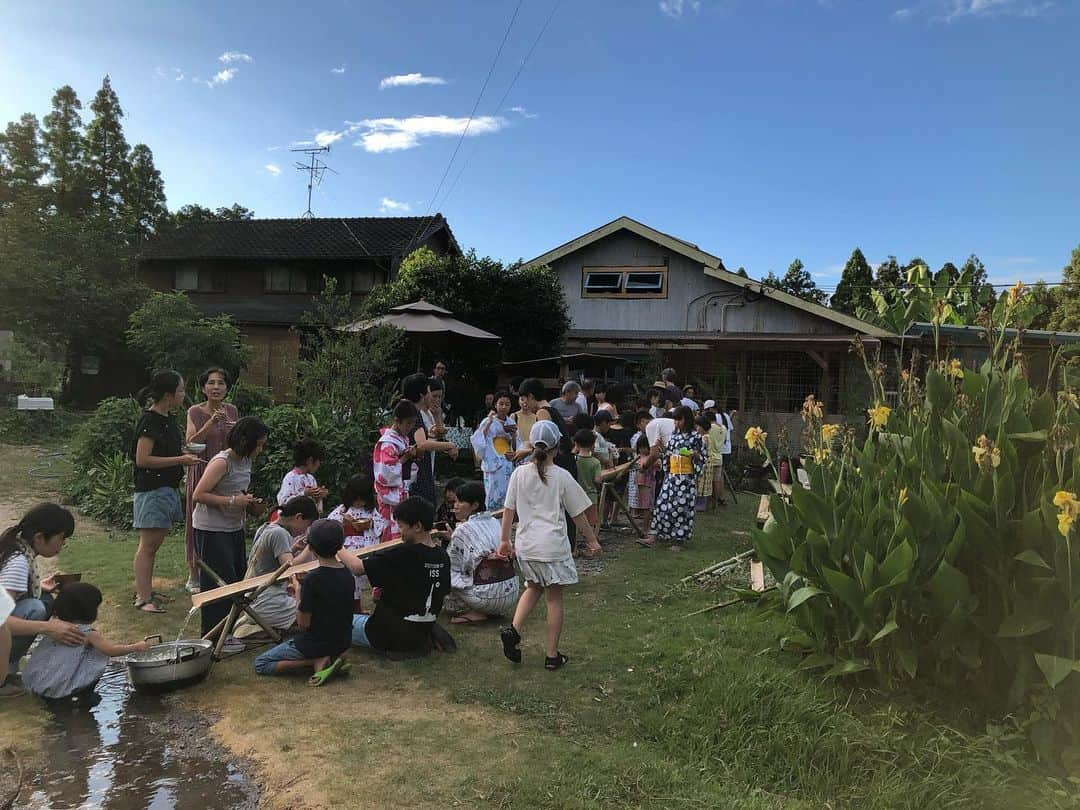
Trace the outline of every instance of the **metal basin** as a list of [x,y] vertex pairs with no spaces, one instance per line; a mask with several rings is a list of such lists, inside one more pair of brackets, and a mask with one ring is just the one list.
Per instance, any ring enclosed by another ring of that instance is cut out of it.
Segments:
[[166,691],[196,683],[206,676],[212,663],[213,642],[201,639],[189,639],[157,644],[144,651],[128,654],[125,661],[130,682],[134,688],[146,691]]

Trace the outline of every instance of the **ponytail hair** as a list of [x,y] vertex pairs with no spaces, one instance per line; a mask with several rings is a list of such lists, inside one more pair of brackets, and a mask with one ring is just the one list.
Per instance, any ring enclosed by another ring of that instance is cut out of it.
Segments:
[[174,393],[183,381],[181,375],[174,370],[162,370],[155,373],[149,384],[140,391],[136,397],[141,406],[145,406],[148,402],[153,403],[161,401],[166,395]]
[[55,503],[41,503],[29,510],[18,523],[4,531],[0,536],[0,567],[19,551],[20,541],[27,544],[31,543],[35,535],[40,533],[46,537],[63,534],[66,539],[74,533],[74,518],[68,510]]
[[536,466],[538,475],[542,483],[546,485],[547,481],[545,470],[549,457],[550,449],[545,445],[541,444],[533,448],[533,462]]

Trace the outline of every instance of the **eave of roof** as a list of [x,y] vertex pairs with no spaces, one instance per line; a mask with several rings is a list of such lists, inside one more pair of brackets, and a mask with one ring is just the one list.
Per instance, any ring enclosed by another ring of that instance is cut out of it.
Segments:
[[[974,325],[941,324],[938,328],[939,334],[946,337],[959,338],[972,345],[985,343],[986,328]],[[1080,343],[1080,333],[1074,332],[1064,332],[1041,330],[1024,330],[1023,339],[1050,344],[1067,344]],[[929,322],[915,322],[908,329],[905,336],[920,338],[933,336],[934,326]],[[1005,330],[1006,337],[1012,338],[1016,336],[1017,330],[1009,328]]]
[[627,216],[622,216],[614,220],[529,261],[526,265],[537,265],[550,264],[621,230],[625,230],[661,245],[702,265],[706,274],[752,293],[762,295],[810,314],[830,321],[860,334],[886,339],[896,337],[888,331],[854,317],[765,286],[758,282],[728,271],[720,258],[706,252],[686,241],[661,232]]

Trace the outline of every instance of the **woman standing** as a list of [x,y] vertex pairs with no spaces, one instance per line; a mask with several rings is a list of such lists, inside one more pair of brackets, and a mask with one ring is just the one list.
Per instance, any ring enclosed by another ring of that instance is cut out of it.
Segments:
[[199,593],[199,574],[194,547],[194,527],[192,523],[192,512],[194,508],[194,491],[208,461],[226,448],[228,433],[239,418],[236,406],[224,401],[229,387],[229,378],[226,372],[219,368],[210,368],[199,377],[200,388],[205,397],[205,401],[191,406],[187,412],[186,443],[206,444],[204,451],[194,454],[200,457],[200,463],[188,469],[186,477],[186,498],[185,505],[186,517],[185,534],[186,556],[189,572],[186,590],[190,593]]
[[431,411],[432,405],[430,381],[425,375],[418,373],[406,377],[402,382],[402,390],[403,398],[413,403],[419,413],[420,417],[410,436],[411,443],[414,447],[415,457],[412,474],[408,484],[408,495],[422,497],[434,506],[437,502],[434,474],[434,455],[435,451],[447,453],[452,460],[456,460],[458,452],[456,446],[450,442],[437,440],[429,434],[428,428],[436,426]]
[[152,590],[153,569],[156,555],[169,529],[184,518],[178,488],[185,466],[197,465],[200,460],[196,455],[182,453],[182,437],[179,428],[170,416],[172,411],[182,406],[185,395],[184,380],[178,372],[169,370],[158,372],[140,395],[140,401],[152,400],[152,404],[142,415],[137,425],[134,452],[134,478],[133,525],[139,532],[139,543],[133,562],[135,585],[134,607],[142,612],[155,613],[165,612],[155,602]]
[[[246,513],[260,514],[266,509],[256,497],[247,492],[251,477],[251,463],[266,444],[269,429],[259,418],[248,416],[236,421],[227,438],[228,448],[215,455],[204,470],[193,496],[196,503],[193,514],[195,548],[198,558],[211,569],[227,584],[239,581],[243,576],[246,566],[244,523]],[[201,611],[202,635],[206,635],[229,612],[229,602],[223,600],[204,606]],[[203,589],[211,589],[219,585],[206,571],[200,571],[200,584]],[[242,643],[228,639],[224,651],[233,652],[244,649]]]
[[486,494],[486,507],[489,512],[502,508],[513,465],[516,424],[510,415],[511,399],[508,393],[502,392],[496,397],[494,407],[472,435],[471,441],[474,452],[480,460]]
[[681,551],[683,545],[692,538],[697,493],[696,486],[697,477],[702,474],[705,461],[705,448],[700,436],[695,431],[693,412],[686,406],[679,406],[673,412],[674,432],[660,451],[660,458],[666,472],[661,489],[656,498],[651,531],[652,541],[641,541],[648,545],[653,545],[657,539],[671,542],[672,551]]

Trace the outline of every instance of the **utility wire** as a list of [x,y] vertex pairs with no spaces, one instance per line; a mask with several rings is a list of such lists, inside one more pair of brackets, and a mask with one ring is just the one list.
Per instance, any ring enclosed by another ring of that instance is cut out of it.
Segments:
[[433,214],[428,223],[423,222],[430,212],[444,185],[453,163],[467,134],[495,68],[507,41],[511,30],[524,0],[518,0],[517,4],[475,102],[445,170],[436,189],[412,238],[406,244],[406,248],[412,245],[419,235],[429,227],[435,216]]

